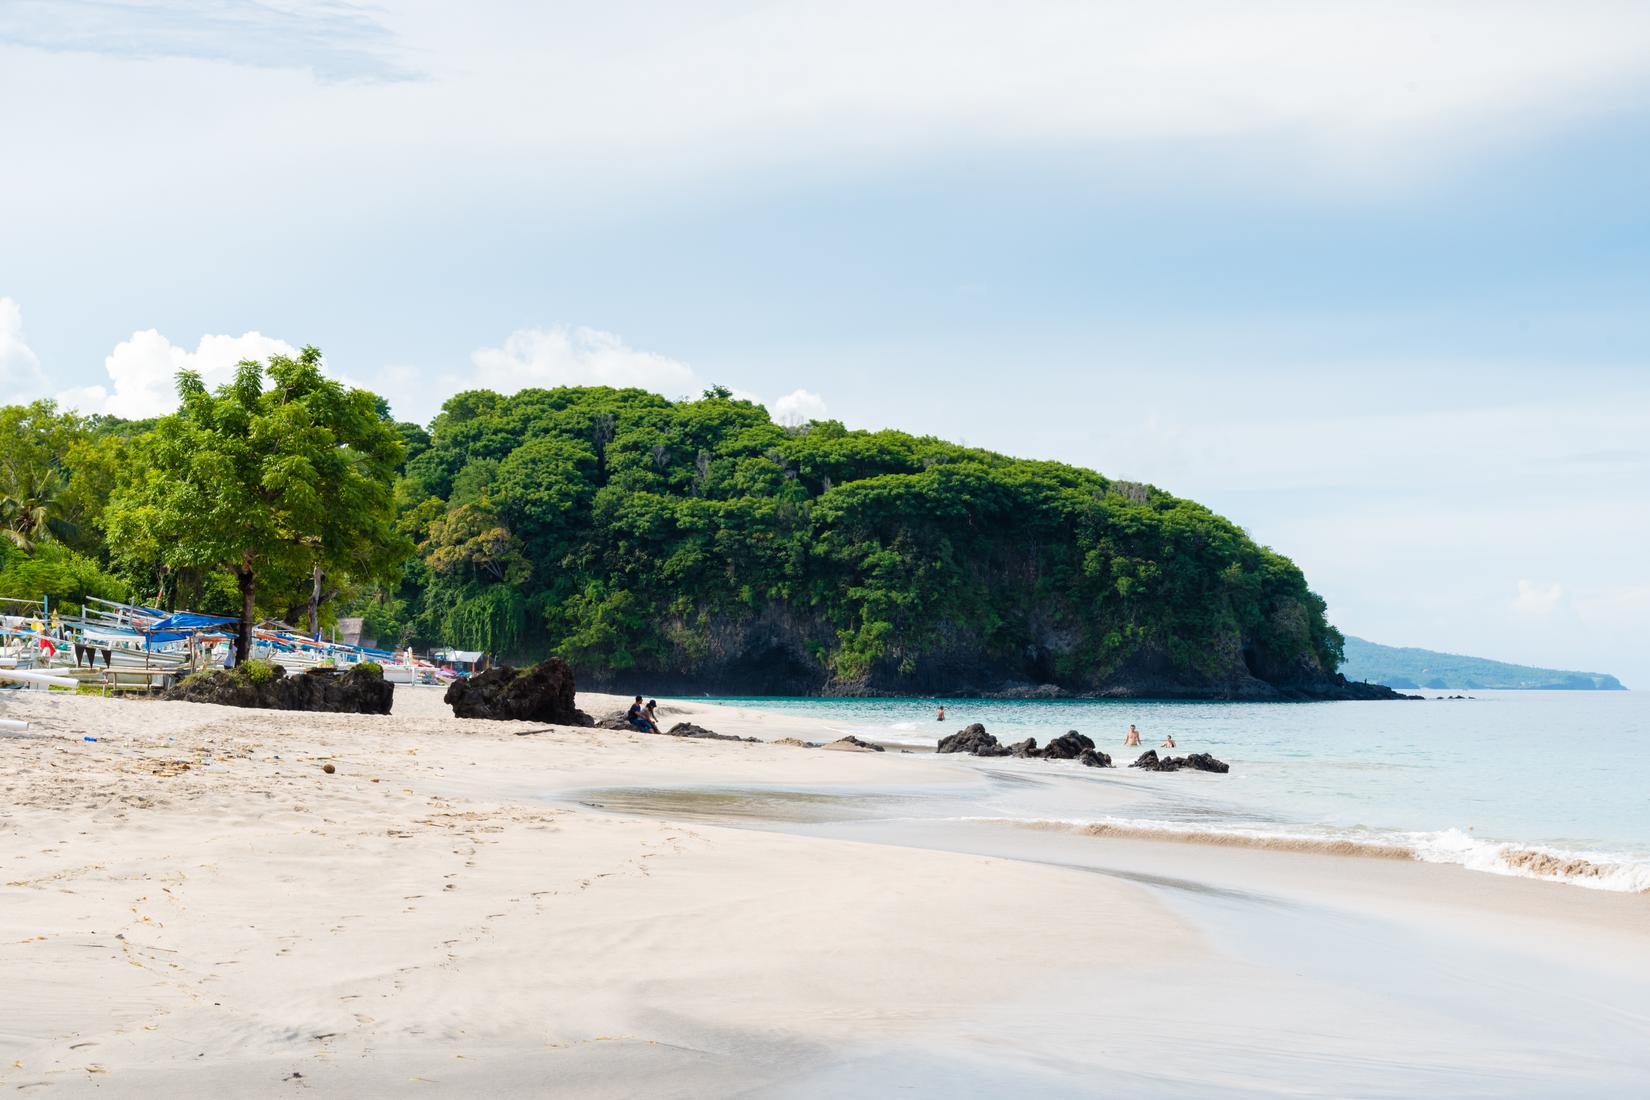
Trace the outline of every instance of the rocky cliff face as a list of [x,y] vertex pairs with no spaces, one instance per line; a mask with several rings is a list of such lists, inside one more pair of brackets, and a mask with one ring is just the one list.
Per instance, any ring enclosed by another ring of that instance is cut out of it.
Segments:
[[910,660],[879,662],[864,677],[850,680],[834,676],[825,658],[835,640],[834,630],[821,617],[776,604],[746,619],[720,617],[696,631],[694,645],[676,647],[671,662],[628,669],[580,669],[581,682],[588,690],[664,694],[879,696],[1093,697],[1275,701],[1302,701],[1406,698],[1387,688],[1348,681],[1318,664],[1303,639],[1293,651],[1262,647],[1228,632],[1204,639],[1178,640],[1178,649],[1195,651],[1198,661],[1178,660],[1167,646],[1140,645],[1120,661],[1085,663],[1078,652],[1077,632],[1053,630],[1006,645],[970,631],[940,631],[942,643]]

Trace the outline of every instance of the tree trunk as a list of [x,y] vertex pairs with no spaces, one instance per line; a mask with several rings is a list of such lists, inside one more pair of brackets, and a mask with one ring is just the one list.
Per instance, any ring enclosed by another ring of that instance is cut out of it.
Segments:
[[312,567],[312,590],[308,605],[308,620],[309,634],[312,639],[320,640],[319,608],[322,600],[324,574],[319,565]]
[[239,626],[236,644],[236,665],[243,664],[249,657],[251,645],[251,638],[255,612],[255,572],[248,566],[244,566],[236,572],[242,600],[241,620]]

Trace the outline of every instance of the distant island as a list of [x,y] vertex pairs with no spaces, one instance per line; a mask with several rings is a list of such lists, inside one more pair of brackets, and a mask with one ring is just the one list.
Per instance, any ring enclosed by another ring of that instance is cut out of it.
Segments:
[[1385,646],[1352,636],[1344,637],[1345,660],[1341,670],[1348,680],[1382,685],[1398,689],[1479,690],[1627,690],[1615,676],[1599,673],[1547,669],[1409,647]]

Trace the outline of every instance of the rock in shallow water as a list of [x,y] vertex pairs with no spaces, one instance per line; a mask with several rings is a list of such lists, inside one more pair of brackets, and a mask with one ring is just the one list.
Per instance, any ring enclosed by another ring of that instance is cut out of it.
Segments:
[[968,753],[973,755],[991,757],[1008,755],[1010,750],[1000,744],[995,736],[987,732],[982,724],[975,723],[954,734],[941,739],[936,750],[939,753]]
[[1095,749],[1095,743],[1089,738],[1073,730],[1050,741],[1042,754],[1046,759],[1077,759],[1083,751]]
[[1165,761],[1160,759],[1155,750],[1146,750],[1128,767],[1151,771],[1169,771],[1176,770],[1177,765],[1170,765]]
[[940,753],[969,753],[973,755],[991,757],[1012,756],[1018,758],[1039,758],[1059,760],[1077,760],[1089,767],[1112,767],[1110,756],[1096,750],[1095,744],[1091,739],[1074,730],[1053,739],[1046,748],[1039,749],[1035,738],[1029,738],[1009,746],[1004,746],[980,724],[976,723],[941,740],[936,751]]
[[1229,765],[1205,753],[1196,753],[1183,757],[1167,757],[1159,758],[1155,750],[1148,750],[1129,766],[1149,771],[1169,772],[1183,769],[1196,770],[1224,774],[1229,772]]
[[1183,766],[1197,770],[1222,774],[1229,773],[1229,765],[1205,753],[1193,753],[1184,758]]

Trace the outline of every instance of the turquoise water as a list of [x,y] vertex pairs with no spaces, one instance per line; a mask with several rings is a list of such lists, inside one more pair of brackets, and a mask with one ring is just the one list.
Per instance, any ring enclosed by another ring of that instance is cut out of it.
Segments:
[[[1106,776],[1137,794],[1125,817],[1061,803],[1060,821],[1403,844],[1420,857],[1497,873],[1566,877],[1580,885],[1615,890],[1650,890],[1650,692],[1474,692],[1472,699],[1366,703],[1260,704],[1061,700],[729,698],[703,700],[819,718],[871,740],[930,746],[941,736],[978,721],[1006,744],[1032,735],[1041,743],[1071,728],[1092,737],[1121,767]],[[1176,753],[1209,752],[1233,766],[1230,775],[1132,773],[1121,766],[1168,734],[1177,740]],[[1586,860],[1600,869],[1577,874],[1532,867],[1517,854],[1527,850]],[[1047,806],[1000,801],[989,809],[1010,816],[1047,817]],[[1142,750],[1125,750],[1121,741],[1131,721],[1142,731]],[[1074,767],[1065,762],[1017,761],[1008,767]],[[933,717],[940,702],[948,714],[943,724]]]

